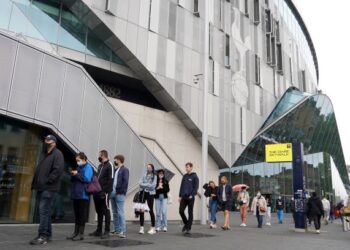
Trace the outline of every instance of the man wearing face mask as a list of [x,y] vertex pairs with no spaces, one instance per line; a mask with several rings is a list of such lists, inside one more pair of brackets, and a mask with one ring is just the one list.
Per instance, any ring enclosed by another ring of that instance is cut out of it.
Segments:
[[[108,156],[108,152],[105,150],[101,150],[98,159],[100,163],[98,170],[97,175],[102,191],[94,195],[95,210],[98,216],[98,222],[97,229],[93,232],[88,235],[91,236],[96,236],[105,239],[109,237],[111,216],[109,206],[110,194],[112,191],[113,182],[114,174],[114,169],[113,164],[109,161]],[[102,233],[103,222],[105,219],[105,226],[104,233]]]
[[32,189],[37,191],[36,199],[39,204],[39,219],[40,223],[39,225],[38,236],[29,243],[35,245],[39,245],[46,244],[50,240],[52,236],[51,217],[51,203],[54,196],[60,189],[61,179],[64,169],[64,158],[62,152],[58,149],[56,147],[57,140],[55,136],[49,135],[45,137],[43,152],[40,158],[39,162],[35,171],[32,183]]
[[253,200],[251,208],[251,210],[256,217],[257,217],[258,227],[258,228],[262,228],[263,223],[263,219],[266,214],[267,208],[267,203],[264,197],[262,196],[260,191],[258,191],[256,196]]

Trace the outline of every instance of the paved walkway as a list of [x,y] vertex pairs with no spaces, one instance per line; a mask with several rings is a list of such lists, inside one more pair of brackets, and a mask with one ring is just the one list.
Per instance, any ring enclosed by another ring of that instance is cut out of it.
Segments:
[[[128,225],[128,235],[127,239],[121,239],[111,236],[109,240],[102,240],[87,236],[83,242],[74,242],[65,240],[66,236],[71,234],[73,225],[54,225],[54,234],[53,241],[46,245],[42,246],[32,246],[27,243],[36,235],[37,226],[33,225],[17,226],[19,225],[0,226],[0,249],[4,250],[17,249],[15,250],[28,249],[60,249],[58,250],[71,249],[79,250],[88,249],[101,249],[107,250],[113,248],[100,244],[105,244],[116,247],[117,249],[154,250],[177,249],[175,250],[188,249],[194,250],[197,249],[224,250],[228,249],[241,250],[260,249],[258,250],[305,249],[312,250],[349,249],[350,243],[350,232],[343,232],[339,220],[334,223],[327,226],[322,226],[320,235],[315,234],[313,228],[307,233],[297,233],[293,232],[293,226],[291,223],[291,218],[287,216],[285,224],[274,224],[270,227],[265,227],[259,230],[256,226],[256,221],[254,217],[250,216],[248,222],[248,227],[244,228],[239,227],[239,217],[237,213],[231,213],[231,231],[223,231],[220,229],[210,229],[206,226],[194,225],[193,230],[193,237],[200,237],[198,238],[191,238],[183,236],[180,232],[181,228],[180,224],[173,224],[169,225],[167,233],[161,233],[154,235],[138,235],[138,225],[134,224]],[[95,229],[95,225],[87,225],[87,233]],[[145,243],[147,245],[131,245],[129,244]],[[219,214],[220,221],[222,221],[222,213]],[[202,237],[207,235],[211,237]]]

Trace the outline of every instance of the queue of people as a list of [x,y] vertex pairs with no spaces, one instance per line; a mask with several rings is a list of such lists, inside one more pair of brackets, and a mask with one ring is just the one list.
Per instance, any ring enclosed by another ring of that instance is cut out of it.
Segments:
[[[98,159],[99,164],[96,172],[88,160],[87,156],[82,152],[77,153],[75,157],[76,165],[70,172],[71,178],[71,197],[73,204],[75,219],[74,229],[72,235],[68,236],[67,240],[80,241],[84,239],[85,224],[88,220],[89,201],[92,194],[97,215],[97,229],[88,235],[106,240],[111,234],[122,238],[126,238],[125,203],[129,182],[129,169],[124,165],[125,157],[119,154],[114,157],[113,164],[109,159],[107,150],[100,150]],[[51,205],[53,197],[60,190],[60,180],[64,171],[64,158],[62,153],[56,146],[57,140],[55,136],[47,135],[44,141],[44,149],[33,177],[32,188],[36,192],[38,204],[39,224],[38,235],[29,243],[35,245],[47,244],[52,238],[51,213]],[[139,191],[134,199],[135,216],[139,217],[140,228],[139,233],[144,235],[145,215],[147,211],[150,216],[151,226],[147,232],[151,235],[161,232],[167,232],[167,208],[168,194],[170,190],[169,183],[165,176],[165,172],[161,169],[156,172],[154,164],[147,164],[145,171],[139,182]],[[226,176],[222,176],[218,187],[213,180],[203,186],[205,190],[204,195],[209,198],[210,228],[217,229],[217,211],[224,211],[224,220],[221,230],[230,230],[230,213],[233,203],[233,191]],[[193,222],[193,208],[198,191],[199,181],[197,174],[193,170],[193,164],[189,161],[185,166],[185,174],[183,175],[179,191],[179,211],[183,224],[182,232],[190,235]],[[247,215],[249,208],[256,217],[258,228],[262,228],[264,218],[266,218],[266,225],[271,225],[271,210],[272,204],[270,196],[265,198],[259,190],[251,203],[247,187],[242,184],[237,196],[241,220],[241,227],[247,227]],[[322,215],[327,225],[331,214],[331,204],[326,198],[320,199],[314,192],[306,205],[308,219],[314,222],[316,232],[320,234],[321,220]],[[280,195],[276,201],[277,217],[279,223],[283,224],[285,204]],[[111,211],[113,215],[113,231],[110,230],[111,225]],[[295,209],[292,209],[294,218]],[[108,205],[112,204],[112,210]],[[187,208],[188,214],[184,213]]]

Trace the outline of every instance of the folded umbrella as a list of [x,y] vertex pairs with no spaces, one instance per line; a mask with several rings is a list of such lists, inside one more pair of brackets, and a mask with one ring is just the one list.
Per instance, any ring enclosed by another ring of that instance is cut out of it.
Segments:
[[234,185],[232,188],[233,192],[240,192],[242,188],[242,187],[246,187],[247,190],[249,187],[248,185],[244,184],[236,184],[238,185]]

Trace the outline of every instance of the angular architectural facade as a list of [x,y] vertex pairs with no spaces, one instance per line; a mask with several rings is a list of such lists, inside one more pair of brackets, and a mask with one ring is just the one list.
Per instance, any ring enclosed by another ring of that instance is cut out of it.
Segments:
[[[317,57],[309,34],[304,23],[292,1],[287,0],[54,0],[5,0],[0,3],[0,131],[0,164],[2,171],[1,199],[12,200],[0,210],[0,222],[30,222],[34,220],[35,199],[28,188],[35,166],[42,136],[48,132],[56,134],[60,139],[60,146],[66,153],[67,169],[71,163],[73,152],[85,151],[94,166],[98,152],[102,148],[109,150],[111,158],[117,153],[125,154],[127,160],[126,164],[131,170],[130,187],[127,204],[131,205],[131,199],[147,163],[153,163],[160,168],[165,167],[175,174],[171,182],[171,194],[176,198],[185,162],[192,161],[200,175],[203,101],[204,41],[209,39],[209,75],[208,110],[209,153],[208,178],[217,180],[219,168],[224,170],[242,158],[259,129],[267,128],[300,99],[290,99],[291,104],[280,102],[274,112],[268,117],[278,101],[291,86],[311,94],[317,94],[318,70]],[[69,211],[69,180],[56,199],[57,218],[62,217],[69,221],[69,216],[63,216],[60,210]],[[177,203],[169,205],[170,219],[177,220]],[[209,12],[209,23],[205,25],[204,16],[207,1]],[[209,25],[209,37],[204,37],[204,28]],[[338,159],[330,152],[336,164],[345,159]],[[195,219],[199,218],[199,208],[195,207]],[[133,219],[133,214],[131,210],[127,214],[128,219]],[[26,209],[20,209],[24,203]]]

